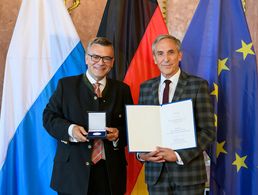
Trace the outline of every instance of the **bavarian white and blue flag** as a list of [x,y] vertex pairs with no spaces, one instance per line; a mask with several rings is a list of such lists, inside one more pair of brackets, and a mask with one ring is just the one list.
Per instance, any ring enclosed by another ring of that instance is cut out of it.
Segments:
[[42,124],[42,113],[60,78],[85,72],[84,50],[74,26],[65,6],[63,0],[23,0],[20,9],[6,59],[0,125],[0,194],[7,195],[19,195],[46,194],[48,195],[56,193],[50,188],[50,181],[54,155],[56,148],[55,140],[47,133]]

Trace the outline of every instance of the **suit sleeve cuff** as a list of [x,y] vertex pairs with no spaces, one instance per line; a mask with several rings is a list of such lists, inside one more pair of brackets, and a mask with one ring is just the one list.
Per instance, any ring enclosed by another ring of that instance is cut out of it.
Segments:
[[179,165],[184,165],[184,164],[180,156],[177,152],[175,152],[177,159],[176,163]]
[[72,133],[72,130],[75,125],[76,124],[71,124],[68,129],[69,139],[70,142],[79,142],[73,137]]
[[140,153],[138,151],[136,154],[137,161],[138,160],[142,162],[144,162],[146,161],[140,158]]
[[113,141],[113,147],[118,147],[119,137],[117,140]]

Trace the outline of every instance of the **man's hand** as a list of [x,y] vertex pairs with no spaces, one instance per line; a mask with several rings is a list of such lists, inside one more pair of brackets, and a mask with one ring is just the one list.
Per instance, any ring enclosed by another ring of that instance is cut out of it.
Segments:
[[175,162],[177,161],[177,157],[174,150],[173,150],[169,148],[167,148],[157,147],[157,149],[158,153],[156,155],[160,157],[166,161],[169,162]]
[[173,149],[168,148],[156,147],[158,148],[154,151],[147,153],[140,153],[139,156],[142,160],[146,161],[157,162],[155,163],[168,162],[176,162],[177,158],[175,153]]
[[119,135],[119,130],[116,128],[106,127],[107,133],[107,139],[110,141],[116,141],[118,139]]
[[156,155],[160,152],[157,150],[147,153],[140,153],[139,155],[140,159],[145,160],[143,161],[147,161],[159,163],[165,162],[165,161],[162,156],[160,156]]
[[81,126],[75,125],[72,130],[72,134],[73,138],[74,138],[79,142],[84,142],[89,141],[87,138],[87,134],[88,134],[85,129]]

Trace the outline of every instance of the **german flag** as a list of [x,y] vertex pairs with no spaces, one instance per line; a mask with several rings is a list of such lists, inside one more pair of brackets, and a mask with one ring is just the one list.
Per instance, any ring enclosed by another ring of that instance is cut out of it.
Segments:
[[[130,86],[135,105],[138,103],[139,89],[142,82],[160,74],[158,69],[153,60],[151,48],[152,43],[157,36],[161,34],[167,34],[168,32],[167,28],[156,0],[108,0],[102,19],[97,36],[103,36],[108,38],[113,42],[115,51],[115,64],[109,76],[115,79],[122,80]],[[136,160],[135,155],[127,152],[126,150],[128,163],[127,172],[127,194],[140,194],[142,195],[147,194],[147,189],[144,180],[144,168],[142,164]]]

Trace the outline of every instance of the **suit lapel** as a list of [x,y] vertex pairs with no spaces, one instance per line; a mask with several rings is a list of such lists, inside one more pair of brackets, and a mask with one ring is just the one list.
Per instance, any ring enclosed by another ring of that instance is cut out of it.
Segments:
[[90,82],[86,76],[86,74],[84,74],[82,75],[83,79],[82,77],[83,82],[90,90],[90,91],[94,92],[94,90],[93,86]]
[[172,102],[177,101],[179,101],[183,93],[184,89],[187,84],[187,74],[182,71],[181,72],[176,88],[176,89]]
[[108,98],[111,97],[111,93],[115,90],[112,90],[112,87],[114,87],[114,85],[112,85],[111,79],[107,78],[106,83],[106,85],[102,92],[102,97]]
[[94,94],[94,92],[93,85],[90,83],[85,74],[83,74],[82,77],[80,85],[80,92],[79,90],[80,97],[79,95],[80,99],[80,103],[82,107],[86,109],[87,108],[87,104],[90,96],[91,98]]
[[158,88],[159,90],[160,77],[157,77],[154,81],[153,79],[152,88],[152,93],[153,101],[154,105],[159,105],[159,97]]

